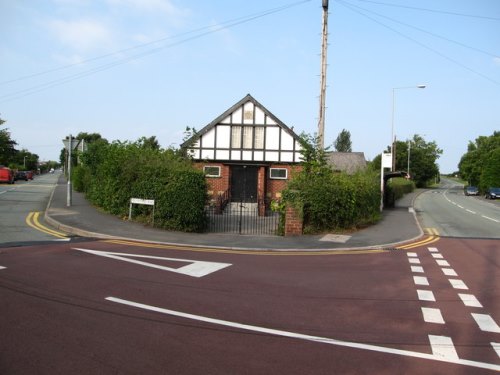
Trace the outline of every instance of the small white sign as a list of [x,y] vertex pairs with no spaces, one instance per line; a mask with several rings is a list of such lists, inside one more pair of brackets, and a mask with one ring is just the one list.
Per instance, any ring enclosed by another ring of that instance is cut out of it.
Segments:
[[382,168],[392,168],[392,153],[382,153]]
[[134,204],[138,204],[149,205],[154,206],[155,202],[155,200],[146,199],[132,198],[131,199],[130,203]]

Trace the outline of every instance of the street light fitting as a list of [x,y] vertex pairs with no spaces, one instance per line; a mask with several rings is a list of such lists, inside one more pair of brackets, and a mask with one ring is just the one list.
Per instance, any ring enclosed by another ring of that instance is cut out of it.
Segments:
[[423,89],[426,88],[426,85],[417,85],[417,88]]

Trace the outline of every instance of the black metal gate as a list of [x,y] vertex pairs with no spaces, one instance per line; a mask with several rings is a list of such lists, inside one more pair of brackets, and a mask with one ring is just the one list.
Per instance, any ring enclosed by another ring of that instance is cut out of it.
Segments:
[[230,233],[241,234],[264,235],[278,235],[278,230],[280,219],[279,213],[275,212],[270,209],[270,200],[259,200],[256,202],[247,202],[240,200],[236,202],[233,200],[226,205],[222,210],[218,207],[214,206],[207,207],[206,211],[209,221],[207,231],[215,233]]

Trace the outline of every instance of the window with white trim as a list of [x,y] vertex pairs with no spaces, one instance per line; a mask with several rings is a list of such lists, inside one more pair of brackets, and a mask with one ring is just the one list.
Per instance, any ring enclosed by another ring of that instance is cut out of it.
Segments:
[[203,169],[204,173],[206,177],[220,177],[221,175],[221,167],[219,166],[204,166]]
[[288,177],[288,170],[285,168],[270,168],[270,178],[273,179],[287,179]]

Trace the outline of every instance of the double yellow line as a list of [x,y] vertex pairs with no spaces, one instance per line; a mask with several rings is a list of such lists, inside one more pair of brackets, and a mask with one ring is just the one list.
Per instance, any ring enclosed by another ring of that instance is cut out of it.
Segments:
[[67,239],[67,237],[64,233],[53,230],[48,228],[40,223],[39,220],[40,212],[30,212],[26,218],[26,224],[35,229],[42,232],[53,236],[62,239]]
[[439,232],[434,228],[425,228],[425,232],[429,236],[424,239],[420,241],[397,247],[397,249],[405,250],[427,245],[436,242],[440,239],[439,234]]
[[135,246],[147,248],[153,248],[171,250],[184,251],[201,252],[220,253],[252,255],[285,256],[307,256],[330,255],[347,255],[372,254],[386,252],[388,250],[380,249],[341,250],[318,250],[303,251],[277,250],[273,251],[242,249],[229,249],[205,247],[199,247],[183,245],[174,245],[123,240],[103,240],[103,242],[128,246]]

